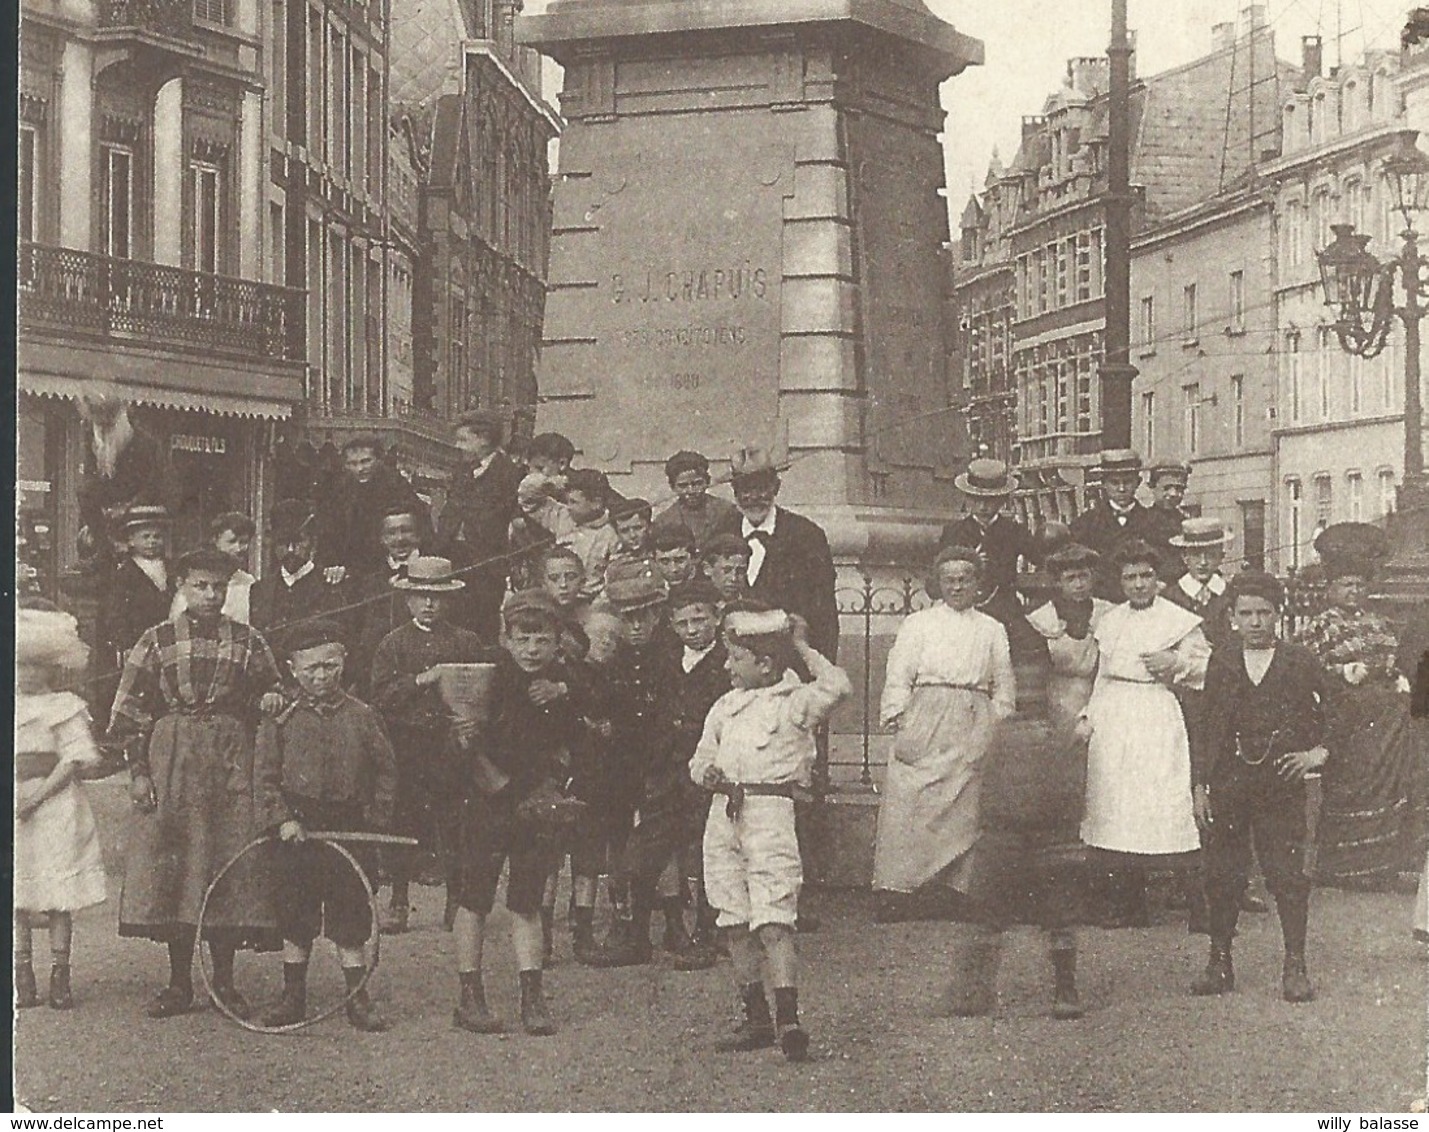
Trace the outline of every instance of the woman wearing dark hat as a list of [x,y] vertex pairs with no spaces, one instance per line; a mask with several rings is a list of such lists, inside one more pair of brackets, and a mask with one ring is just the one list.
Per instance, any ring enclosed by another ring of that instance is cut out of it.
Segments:
[[897,729],[894,750],[887,769],[877,828],[873,884],[890,909],[907,902],[892,894],[911,895],[936,879],[959,892],[966,889],[967,855],[976,840],[981,761],[991,742],[996,721],[1014,711],[1016,690],[1007,632],[997,620],[975,609],[983,568],[981,555],[969,548],[951,545],[938,553],[929,587],[938,603],[905,619],[888,658],[880,715],[883,724]]
[[1348,888],[1384,888],[1423,867],[1423,814],[1416,811],[1418,763],[1423,741],[1408,713],[1408,683],[1398,667],[1398,639],[1390,621],[1364,608],[1364,599],[1388,548],[1382,531],[1368,524],[1344,523],[1328,527],[1314,541],[1329,581],[1328,607],[1304,625],[1295,638],[1316,654],[1327,671],[1330,694],[1328,718],[1330,762],[1325,766],[1315,873],[1318,883]]

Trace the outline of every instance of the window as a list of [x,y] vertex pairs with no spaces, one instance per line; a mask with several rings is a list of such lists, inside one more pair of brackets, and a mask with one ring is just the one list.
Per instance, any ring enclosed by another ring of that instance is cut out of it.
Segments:
[[1395,512],[1397,508],[1397,497],[1394,472],[1390,469],[1381,469],[1378,474],[1379,492],[1379,516],[1387,516]]
[[1245,332],[1245,293],[1244,286],[1245,280],[1243,271],[1234,271],[1229,274],[1228,303],[1230,317],[1229,322],[1229,329],[1231,333],[1237,334]]
[[1349,471],[1346,476],[1348,493],[1348,519],[1352,522],[1363,522],[1363,477],[1359,471]]
[[1332,213],[1329,189],[1321,188],[1314,193],[1311,200],[1311,230],[1314,243],[1314,248],[1317,252],[1329,246],[1331,242],[1331,231]]
[[272,97],[271,130],[280,138],[287,135],[287,23],[286,0],[273,0],[271,14],[271,41],[268,58],[269,88]]
[[36,208],[41,188],[39,181],[38,133],[31,125],[21,125],[18,140],[18,197],[17,236],[22,241],[32,241],[36,239],[38,229]]
[[307,33],[307,46],[308,54],[306,84],[307,118],[307,135],[306,142],[310,160],[316,162],[323,158],[322,142],[325,136],[325,102],[327,90],[323,62],[325,39],[324,24],[320,11],[310,9]]
[[1197,314],[1197,287],[1195,283],[1184,285],[1183,292],[1183,320],[1184,340],[1188,343],[1194,342],[1197,338],[1198,319]]
[[361,195],[368,191],[367,134],[367,122],[368,102],[366,89],[367,67],[362,55],[354,47],[350,71],[351,79],[351,165],[354,190]]
[[1300,266],[1304,261],[1305,221],[1303,204],[1298,201],[1287,203],[1285,211],[1285,260],[1288,266]]
[[1072,284],[1072,272],[1075,259],[1074,241],[1070,238],[1056,243],[1057,265],[1057,308],[1061,309],[1069,304],[1069,290]]
[[1333,520],[1333,481],[1329,473],[1319,473],[1314,477],[1315,489],[1315,501],[1317,529],[1322,529],[1330,525]]
[[193,16],[195,20],[226,26],[228,21],[226,0],[193,0]]
[[[1035,254],[1037,278],[1037,298],[1036,313],[1042,313],[1048,310],[1049,286],[1048,276],[1049,272],[1048,257],[1045,249],[1038,249]],[[497,191],[493,195],[495,199],[499,200],[501,194]]]
[[1143,428],[1142,449],[1146,458],[1151,460],[1155,455],[1155,425],[1156,395],[1154,391],[1148,391],[1141,394],[1142,410],[1142,424]]
[[1287,501],[1287,526],[1291,559],[1290,566],[1297,568],[1302,564],[1303,542],[1303,492],[1301,480],[1292,477],[1285,481]]
[[220,170],[214,165],[194,161],[189,166],[189,189],[193,210],[193,217],[188,251],[193,270],[214,275],[219,271],[218,243],[220,236]]
[[1363,410],[1363,394],[1365,359],[1358,355],[1350,355],[1348,360],[1350,383],[1350,410],[1353,415],[1359,415]]
[[347,50],[344,38],[338,31],[333,30],[329,46],[327,62],[329,86],[328,107],[329,150],[328,164],[339,176],[346,176],[349,172],[348,116],[347,63]]
[[1379,370],[1382,404],[1386,410],[1393,410],[1397,405],[1399,384],[1396,380],[1395,368],[1390,364],[1397,353],[1397,343],[1393,343],[1374,361]]
[[[1080,302],[1088,301],[1094,297],[1093,286],[1092,257],[1094,248],[1093,239],[1099,237],[1099,233],[1084,232],[1077,235],[1076,242],[1076,278],[1075,301]],[[1097,248],[1099,255],[1099,242]]]
[[286,280],[286,236],[283,206],[276,202],[269,202],[269,262],[268,281],[282,286]]
[[1286,335],[1287,397],[1289,418],[1292,423],[1300,421],[1301,405],[1301,383],[1302,379],[1300,345],[1300,335],[1298,331],[1292,331]]
[[1266,508],[1264,500],[1244,500],[1239,502],[1241,517],[1244,550],[1243,561],[1246,568],[1257,571],[1265,570],[1266,530]]
[[1154,349],[1156,332],[1154,295],[1143,296],[1140,305],[1140,336],[1142,345],[1148,349]]
[[133,254],[134,153],[126,147],[105,144],[102,148],[101,183],[101,244],[104,254],[119,258],[130,258]]
[[1346,222],[1354,226],[1357,231],[1364,232],[1364,198],[1361,185],[1357,180],[1343,184],[1341,192],[1341,202]]
[[1333,331],[1327,327],[1320,327],[1317,332],[1317,348],[1316,367],[1319,414],[1321,420],[1329,420],[1331,416],[1332,399],[1331,394],[1332,370],[1339,353]]
[[1184,423],[1184,447],[1188,455],[1195,455],[1199,452],[1201,401],[1199,383],[1194,383],[1183,387]]
[[1230,380],[1232,401],[1233,419],[1233,444],[1236,449],[1244,448],[1245,442],[1245,380],[1244,375],[1233,375]]

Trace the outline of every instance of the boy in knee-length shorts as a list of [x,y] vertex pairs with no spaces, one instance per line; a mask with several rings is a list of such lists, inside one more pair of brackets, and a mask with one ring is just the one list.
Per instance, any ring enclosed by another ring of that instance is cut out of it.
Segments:
[[[769,1048],[778,1042],[789,1061],[807,1057],[808,1036],[798,1022],[795,928],[803,875],[794,822],[794,790],[808,788],[815,755],[814,731],[852,691],[848,676],[807,644],[808,626],[800,617],[739,602],[726,611],[722,628],[733,689],[713,705],[690,765],[690,778],[715,792],[706,821],[703,849],[706,892],[728,941],[745,1015],[735,1033],[718,1048],[735,1051]],[[771,1020],[761,974],[761,960],[766,960],[774,984],[775,1018]],[[814,679],[803,683],[792,669],[800,660]]]

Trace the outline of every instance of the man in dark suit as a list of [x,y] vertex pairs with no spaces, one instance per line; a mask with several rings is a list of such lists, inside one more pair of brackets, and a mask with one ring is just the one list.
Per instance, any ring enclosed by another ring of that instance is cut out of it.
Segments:
[[751,557],[748,569],[749,597],[773,607],[802,616],[809,626],[809,644],[830,661],[836,659],[839,626],[835,595],[835,569],[827,537],[821,527],[805,517],[775,505],[782,480],[767,451],[748,447],[735,454],[732,464],[732,485],[740,515],[720,530],[738,535],[751,547]]
[[383,552],[380,540],[380,522],[388,507],[398,504],[411,505],[426,525],[428,513],[410,485],[395,468],[384,462],[382,446],[374,436],[359,436],[349,439],[342,447],[343,470],[334,485],[319,499],[315,514],[316,561],[333,583],[348,577],[369,573],[381,567]]
[[380,566],[353,579],[349,584],[350,622],[354,643],[352,667],[360,697],[366,698],[368,672],[378,646],[389,633],[411,620],[403,590],[395,587],[395,583],[405,577],[409,563],[422,554],[423,519],[419,504],[397,502],[389,505],[380,517],[379,540],[383,555]]
[[1161,462],[1150,467],[1148,480],[1154,499],[1149,511],[1155,537],[1146,539],[1163,556],[1159,576],[1169,584],[1176,582],[1184,573],[1185,562],[1172,541],[1181,534],[1181,525],[1186,516],[1182,508],[1191,470],[1188,465],[1172,462]]
[[955,479],[955,485],[969,500],[969,514],[944,526],[938,550],[954,545],[976,550],[985,562],[983,575],[989,598],[1007,600],[1016,597],[1019,558],[1036,565],[1040,557],[1038,541],[1024,525],[1003,512],[1018,482],[1001,460],[978,459],[970,462],[966,471]]
[[1124,599],[1118,579],[1112,576],[1114,553],[1123,542],[1139,539],[1154,543],[1156,536],[1155,520],[1150,510],[1135,499],[1141,480],[1142,459],[1130,448],[1102,451],[1097,470],[1101,476],[1102,497],[1073,521],[1071,531],[1073,541],[1097,551],[1101,556],[1103,571],[1099,579],[1097,596],[1117,603]]
[[90,707],[100,727],[107,721],[125,656],[147,629],[168,619],[175,591],[164,552],[170,521],[166,507],[156,505],[135,504],[125,511],[119,524],[127,553],[102,576],[96,632],[97,647],[91,660],[93,676],[90,685],[94,697]]
[[501,448],[504,434],[502,417],[487,410],[472,410],[455,421],[455,436],[463,459],[454,472],[442,514],[438,553],[451,559],[467,585],[455,606],[453,620],[492,642],[500,631],[500,610],[509,572],[509,528],[517,513],[517,490],[523,474]]
[[[310,505],[296,500],[284,500],[276,504],[270,517],[269,534],[276,553],[277,565],[254,584],[250,592],[250,623],[261,631],[276,653],[284,654],[292,626],[301,621],[310,621],[342,609],[348,583],[330,584],[314,560],[313,515]],[[349,632],[347,643],[350,652],[353,641]]]

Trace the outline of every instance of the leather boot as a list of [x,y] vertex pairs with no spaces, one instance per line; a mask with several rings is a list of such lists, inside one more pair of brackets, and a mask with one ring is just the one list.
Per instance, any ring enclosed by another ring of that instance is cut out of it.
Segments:
[[493,1034],[502,1032],[503,1027],[500,1021],[492,1015],[487,1004],[480,972],[464,972],[459,975],[461,987],[459,1001],[453,1016],[453,1025],[470,1032],[480,1034]]
[[741,987],[740,992],[743,1018],[732,1034],[715,1042],[715,1049],[719,1052],[747,1052],[774,1047],[776,1040],[776,1031],[762,983],[752,983]]
[[284,989],[279,1003],[264,1015],[262,1021],[265,1026],[278,1027],[294,1025],[306,1019],[306,985],[307,963],[283,963]]
[[1212,940],[1206,969],[1192,982],[1191,993],[1196,996],[1213,996],[1231,992],[1234,988],[1234,975],[1230,940],[1218,941]]
[[36,980],[32,965],[27,962],[15,964],[14,971],[14,983],[17,1009],[26,1009],[40,1006],[42,1001],[39,997]]
[[688,951],[692,941],[684,921],[683,904],[679,897],[672,897],[662,901],[662,910],[665,922],[661,947],[666,951],[677,955]]
[[579,906],[573,909],[571,916],[572,949],[575,960],[582,965],[591,966],[598,952],[594,937],[593,916],[593,908]]
[[969,937],[954,943],[951,982],[942,999],[942,1013],[954,1017],[972,1017],[990,1014],[996,1006],[996,985],[1002,945],[1002,933],[988,928],[976,928]]
[[1050,952],[1054,973],[1054,998],[1052,1012],[1054,1018],[1068,1020],[1080,1018],[1084,1013],[1076,984],[1076,948],[1058,948]]
[[366,969],[360,966],[342,969],[350,998],[346,1005],[346,1017],[351,1026],[360,1031],[373,1033],[387,1031],[389,1024],[372,1004],[363,982],[366,976]]
[[549,1014],[542,986],[542,970],[527,970],[519,972],[521,999],[521,1016],[523,1028],[527,1034],[535,1036],[550,1036],[557,1032]]
[[616,920],[599,952],[593,957],[591,966],[598,968],[615,968],[648,964],[652,958],[652,949],[649,938],[649,912],[636,912],[630,921]]
[[50,1007],[57,1010],[68,1010],[73,1008],[74,1004],[70,984],[70,968],[68,964],[56,964],[52,968],[49,986],[48,1002]]
[[1286,1002],[1301,1003],[1312,1001],[1315,997],[1315,991],[1308,977],[1304,954],[1286,951],[1282,972],[1282,997]]

